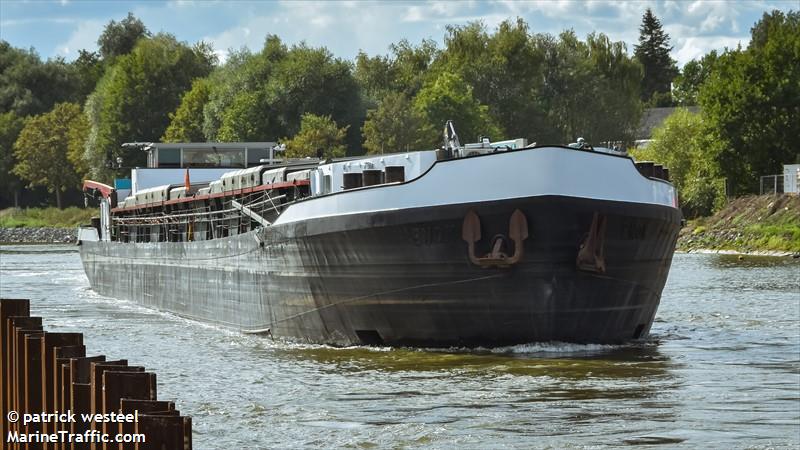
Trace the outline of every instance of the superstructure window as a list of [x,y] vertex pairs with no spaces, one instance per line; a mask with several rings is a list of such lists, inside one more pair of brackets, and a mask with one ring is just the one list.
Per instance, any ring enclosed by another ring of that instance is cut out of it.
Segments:
[[263,148],[247,148],[247,166],[252,167],[257,166],[263,164],[259,161],[262,159],[269,159],[269,149]]
[[176,168],[180,167],[180,148],[159,148],[157,152],[157,167],[166,168]]
[[213,147],[209,148],[194,149],[188,148],[183,148],[183,167],[229,167],[244,168],[244,149],[218,149]]

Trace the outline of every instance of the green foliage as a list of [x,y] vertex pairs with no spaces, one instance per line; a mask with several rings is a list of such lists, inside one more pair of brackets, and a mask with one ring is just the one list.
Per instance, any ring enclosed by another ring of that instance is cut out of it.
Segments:
[[781,173],[781,164],[796,160],[798,153],[796,142],[800,132],[800,39],[800,12],[783,13],[775,11],[765,15],[753,29],[753,40],[746,50],[739,49],[722,54],[714,65],[714,70],[701,87],[698,100],[711,125],[725,143],[719,158],[722,173],[732,185],[736,193],[758,192],[758,176]]
[[[544,48],[529,36],[527,24],[521,19],[503,21],[492,35],[481,22],[474,22],[464,26],[448,27],[445,39],[446,47],[435,65],[436,74],[446,72],[457,74],[473,88],[473,95],[480,103],[488,106],[490,115],[513,137],[526,137],[530,139],[539,139],[553,134],[546,113],[537,99],[543,91],[544,67]],[[492,138],[501,138],[494,134]]]
[[683,233],[679,241],[679,246],[684,249],[702,248],[707,249],[729,249],[739,251],[767,250],[776,251],[800,252],[800,197],[789,194],[777,195],[747,196],[734,199],[712,216],[690,222],[687,229],[691,233]]
[[72,64],[77,76],[77,84],[76,86],[78,98],[82,101],[94,90],[97,83],[104,73],[105,67],[97,52],[91,52],[84,50],[79,50],[79,56]]
[[701,215],[708,215],[724,204],[724,190],[720,179],[720,170],[716,159],[721,149],[721,143],[707,123],[700,114],[692,113],[685,109],[680,108],[671,115],[654,131],[653,140],[646,148],[633,150],[632,154],[638,160],[651,160],[663,165],[669,169],[671,180],[678,190],[682,208],[687,217],[695,217]]
[[108,23],[97,41],[100,54],[104,59],[108,60],[130,53],[141,38],[150,37],[150,33],[147,29],[142,21],[129,12],[126,18],[118,22],[113,20]]
[[[246,92],[261,98],[265,97],[264,86],[278,63],[285,58],[288,51],[285,45],[275,36],[271,35],[266,38],[264,47],[260,53],[253,54],[247,49],[231,53],[224,66],[217,69],[209,76],[210,90],[209,99],[204,109],[204,117],[203,130],[206,140],[213,141],[227,140],[232,136],[258,134],[254,140],[270,141],[286,133],[279,133],[280,130],[267,129],[263,123],[267,111],[259,110],[256,104],[260,102],[242,97]],[[226,114],[229,116],[224,127],[224,135],[221,135]],[[248,99],[251,105],[236,104]],[[234,113],[228,112],[232,108],[239,109]],[[262,115],[262,120],[258,120],[258,115]],[[246,117],[248,122],[242,122]],[[253,112],[248,114],[248,109]]]
[[13,150],[13,145],[24,125],[24,120],[12,112],[7,112],[0,115],[0,175],[0,194],[11,194],[17,191],[22,185],[21,180],[11,171],[16,163]]
[[[669,56],[672,48],[669,44],[669,36],[663,31],[661,23],[655,16],[650,8],[647,8],[642,18],[642,23],[639,29],[640,33],[638,44],[634,49],[634,54],[638,61],[642,64],[644,71],[641,87],[641,97],[644,102],[650,100],[656,92],[669,94],[671,82],[678,73],[675,61]],[[663,104],[663,96],[660,100]]]
[[70,125],[67,135],[67,158],[75,170],[79,180],[90,178],[92,169],[84,157],[85,151],[85,145],[88,139],[90,131],[90,125],[88,115],[81,111],[79,116],[76,116]]
[[699,90],[701,86],[709,76],[715,63],[719,56],[715,50],[705,55],[699,60],[692,60],[685,64],[681,73],[674,81],[674,88],[672,94],[674,101],[680,106],[693,106],[697,104],[697,98]]
[[61,209],[61,193],[69,187],[74,187],[79,183],[80,179],[68,157],[69,151],[69,142],[71,129],[85,119],[78,104],[62,103],[56,105],[52,111],[44,114],[27,119],[14,146],[14,150],[17,163],[12,171],[28,182],[28,187],[39,186],[47,187],[48,191],[56,193],[57,205]]
[[74,67],[58,57],[43,63],[36,52],[32,49],[28,51],[11,47],[7,41],[0,41],[0,113],[13,112],[21,117],[42,113],[51,109],[57,102],[76,101],[81,99],[78,91],[79,81]]
[[402,93],[411,98],[420,90],[433,63],[440,54],[435,42],[431,40],[424,40],[416,46],[404,39],[399,42],[390,46],[391,56],[379,56],[370,57],[362,52],[357,55],[355,65],[354,76],[368,101],[375,104],[389,93]]
[[341,157],[345,155],[346,148],[344,143],[349,125],[339,129],[334,120],[329,116],[320,116],[307,113],[302,115],[300,130],[292,139],[284,140],[286,147],[286,156],[292,158],[314,157],[321,156],[327,158]]
[[222,68],[211,76],[211,92],[209,101],[204,110],[204,134],[208,140],[254,140],[269,141],[281,136],[292,136],[299,132],[301,125],[301,117],[307,113],[323,116],[329,116],[338,123],[346,125],[349,131],[347,141],[350,148],[355,151],[360,148],[359,126],[363,119],[365,112],[361,103],[358,84],[353,76],[350,64],[333,56],[326,48],[311,48],[303,44],[287,49],[276,36],[269,36],[261,53],[240,52]]
[[168,125],[169,113],[176,110],[184,92],[190,88],[194,79],[208,75],[214,61],[213,55],[193,49],[178,41],[172,35],[161,34],[149,39],[141,39],[130,54],[119,56],[107,70],[86,105],[91,125],[84,158],[93,166],[93,176],[105,181],[113,175],[105,167],[105,162],[121,156],[125,166],[145,165],[145,155],[138,149],[120,150],[121,143],[134,141],[154,142],[164,135]]
[[549,131],[543,130],[537,141],[542,142],[559,143],[570,142],[580,136],[593,143],[612,141],[633,142],[641,114],[641,107],[638,97],[638,85],[641,79],[641,66],[627,55],[624,43],[611,41],[603,34],[590,34],[584,44],[571,31],[562,33],[557,40],[550,36],[537,36],[537,45],[543,49],[545,57],[544,82],[539,98],[540,108],[546,112]]
[[54,208],[28,208],[24,209],[14,208],[8,208],[0,211],[0,227],[6,228],[35,227],[73,228],[90,222],[91,217],[97,214],[96,208],[87,208],[69,207],[64,209]]
[[367,112],[367,121],[363,125],[364,146],[369,154],[376,154],[418,150],[436,139],[437,133],[435,129],[426,122],[418,110],[414,109],[409,99],[403,93],[388,93],[382,100],[378,108]]
[[211,86],[208,78],[198,78],[192,84],[192,88],[182,96],[180,105],[175,112],[169,114],[170,119],[170,123],[162,138],[162,142],[204,142],[205,138],[203,133],[204,109],[210,98]]
[[[427,123],[437,127],[442,126],[449,120],[453,120],[457,132],[465,142],[474,142],[480,135],[491,136],[502,136],[503,134],[500,128],[489,115],[488,107],[479,103],[473,96],[472,89],[464,80],[457,75],[445,72],[437,78],[423,87],[414,100],[414,109],[422,115]],[[440,146],[439,137],[434,134],[426,146]]]

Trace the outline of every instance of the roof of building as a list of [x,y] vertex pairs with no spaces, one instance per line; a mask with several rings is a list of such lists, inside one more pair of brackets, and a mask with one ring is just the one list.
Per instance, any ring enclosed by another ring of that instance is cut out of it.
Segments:
[[[669,115],[676,111],[679,107],[659,107],[655,108],[648,108],[644,110],[640,123],[639,129],[637,134],[636,140],[644,140],[651,139],[654,129],[661,125]],[[685,108],[694,113],[699,112],[699,106],[690,106]]]

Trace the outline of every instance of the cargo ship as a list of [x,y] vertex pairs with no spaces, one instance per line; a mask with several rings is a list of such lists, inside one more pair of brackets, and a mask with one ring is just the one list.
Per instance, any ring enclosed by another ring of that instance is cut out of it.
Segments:
[[621,151],[578,143],[566,146],[530,145],[523,139],[461,145],[449,124],[440,149],[336,159],[280,159],[281,147],[273,143],[135,144],[148,154],[148,166],[131,170],[130,186],[84,181],[85,195],[99,202],[100,216],[78,231],[80,255],[92,289],[104,296],[127,300],[189,318],[277,338],[332,345],[495,346],[535,342],[620,343],[648,336],[666,282],[682,218],[667,170],[651,163],[638,163]]

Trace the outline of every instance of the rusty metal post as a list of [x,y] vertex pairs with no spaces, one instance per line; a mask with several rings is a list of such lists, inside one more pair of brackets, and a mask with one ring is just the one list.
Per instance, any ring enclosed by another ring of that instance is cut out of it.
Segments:
[[[104,411],[102,403],[103,384],[102,383],[102,375],[106,370],[121,371],[144,372],[144,367],[135,367],[127,366],[127,360],[118,360],[116,361],[107,361],[100,363],[92,363],[90,370],[91,395],[90,412],[93,414],[102,414],[112,411]],[[90,429],[103,432],[103,427],[93,421],[90,425]],[[102,448],[101,443],[91,443],[91,449],[94,450]]]
[[136,433],[144,434],[147,438],[145,443],[136,443],[135,450],[160,450],[164,449],[183,450],[192,449],[191,417],[173,416],[145,415],[139,415],[138,421],[135,428]]
[[[156,374],[145,372],[145,367],[127,366],[127,360],[106,361],[104,356],[85,357],[86,350],[81,333],[47,333],[43,331],[41,317],[31,317],[29,300],[11,299],[0,299],[0,407],[4,416],[0,449],[18,450],[39,449],[51,450],[148,449],[192,449],[191,418],[180,416],[173,402],[157,400]],[[90,429],[111,436],[116,434],[131,435],[137,433],[145,434],[147,443],[110,443],[101,445],[89,442],[33,443],[20,444],[4,442],[10,431],[22,434],[53,434],[66,430],[75,435],[84,433]],[[64,423],[41,421],[22,426],[21,422],[9,423],[6,417],[11,410],[23,413],[50,413],[71,411],[76,417],[76,422]],[[138,415],[139,421],[135,423],[120,422],[114,423],[84,422],[80,414],[107,414],[112,412]]]
[[42,354],[43,358],[42,377],[44,382],[42,390],[44,412],[55,412],[55,393],[54,389],[55,383],[55,349],[70,346],[83,346],[83,333],[47,333],[42,343]]
[[[90,377],[90,373],[91,363],[105,361],[105,356],[101,355],[100,356],[77,358],[71,358],[70,361],[69,371],[71,388],[70,397],[70,409],[78,418],[82,414],[90,413],[91,392]],[[74,434],[82,434],[88,430],[88,424],[80,420],[70,423],[70,431]],[[70,450],[90,450],[90,443],[82,443],[72,442],[70,446]]]
[[[102,372],[102,382],[103,388],[102,397],[102,410],[109,413],[119,407],[121,399],[157,400],[157,391],[156,374],[147,372],[135,372],[109,371]],[[112,433],[112,428],[105,422],[102,427],[103,433]],[[111,445],[104,444],[102,448],[105,450],[111,449]],[[119,426],[114,426],[115,430]]]
[[[24,376],[26,388],[24,394],[24,411],[28,413],[40,413],[43,411],[42,404],[42,384],[43,386],[42,374],[43,356],[41,352],[42,348],[42,343],[46,334],[45,332],[36,332],[34,333],[26,334],[23,340],[24,356]],[[27,425],[27,432],[33,434],[41,434],[43,423],[35,421]],[[32,450],[41,450],[44,444],[40,442],[33,442],[28,444],[28,448]]]
[[71,346],[55,347],[53,353],[53,360],[52,364],[53,370],[53,409],[59,411],[66,411],[70,406],[62,400],[62,396],[64,381],[62,374],[62,366],[69,363],[70,358],[74,358],[85,357],[85,345],[75,345]]
[[[27,379],[25,376],[25,340],[27,336],[42,333],[41,321],[40,317],[12,317],[8,320],[12,330],[12,345],[13,359],[12,364],[13,388],[11,392],[12,398],[12,409],[22,414],[25,412],[25,400],[27,389]],[[27,428],[19,422],[10,425],[10,429],[19,432],[23,433],[27,432]],[[28,445],[22,445],[21,448],[28,448]]]
[[[148,400],[120,399],[120,413],[127,414],[168,415],[180,416],[180,412],[176,410],[174,402],[168,401]],[[134,434],[136,431],[136,423],[119,422],[118,434]],[[119,443],[117,450],[135,450],[135,443]]]
[[[69,367],[70,358],[76,358],[85,357],[85,345],[76,345],[74,346],[55,347],[53,351],[53,360],[54,378],[53,387],[54,399],[53,397],[54,410],[64,412],[70,409],[70,399],[71,387]],[[69,431],[69,424],[59,422],[53,424],[53,432],[64,431]],[[59,442],[58,444],[47,447],[56,450],[60,450],[65,448],[65,442]]]
[[[55,349],[65,346],[82,346],[84,336],[80,333],[46,333],[41,342],[42,368],[41,378],[42,380],[41,392],[42,400],[42,411],[52,413],[56,412],[55,403],[55,371],[54,367],[55,361],[54,353]],[[51,434],[56,432],[57,423],[51,422],[44,422],[41,428],[43,434]],[[53,444],[43,443],[43,449],[48,450],[55,448]]]
[[8,413],[11,409],[11,405],[9,393],[11,388],[11,378],[9,377],[12,355],[8,350],[7,344],[10,338],[8,333],[7,322],[8,318],[12,316],[22,317],[30,315],[30,309],[29,300],[25,299],[0,299],[0,349],[2,356],[0,363],[0,408],[2,411],[2,423],[1,430],[4,443],[9,429],[6,418]]

